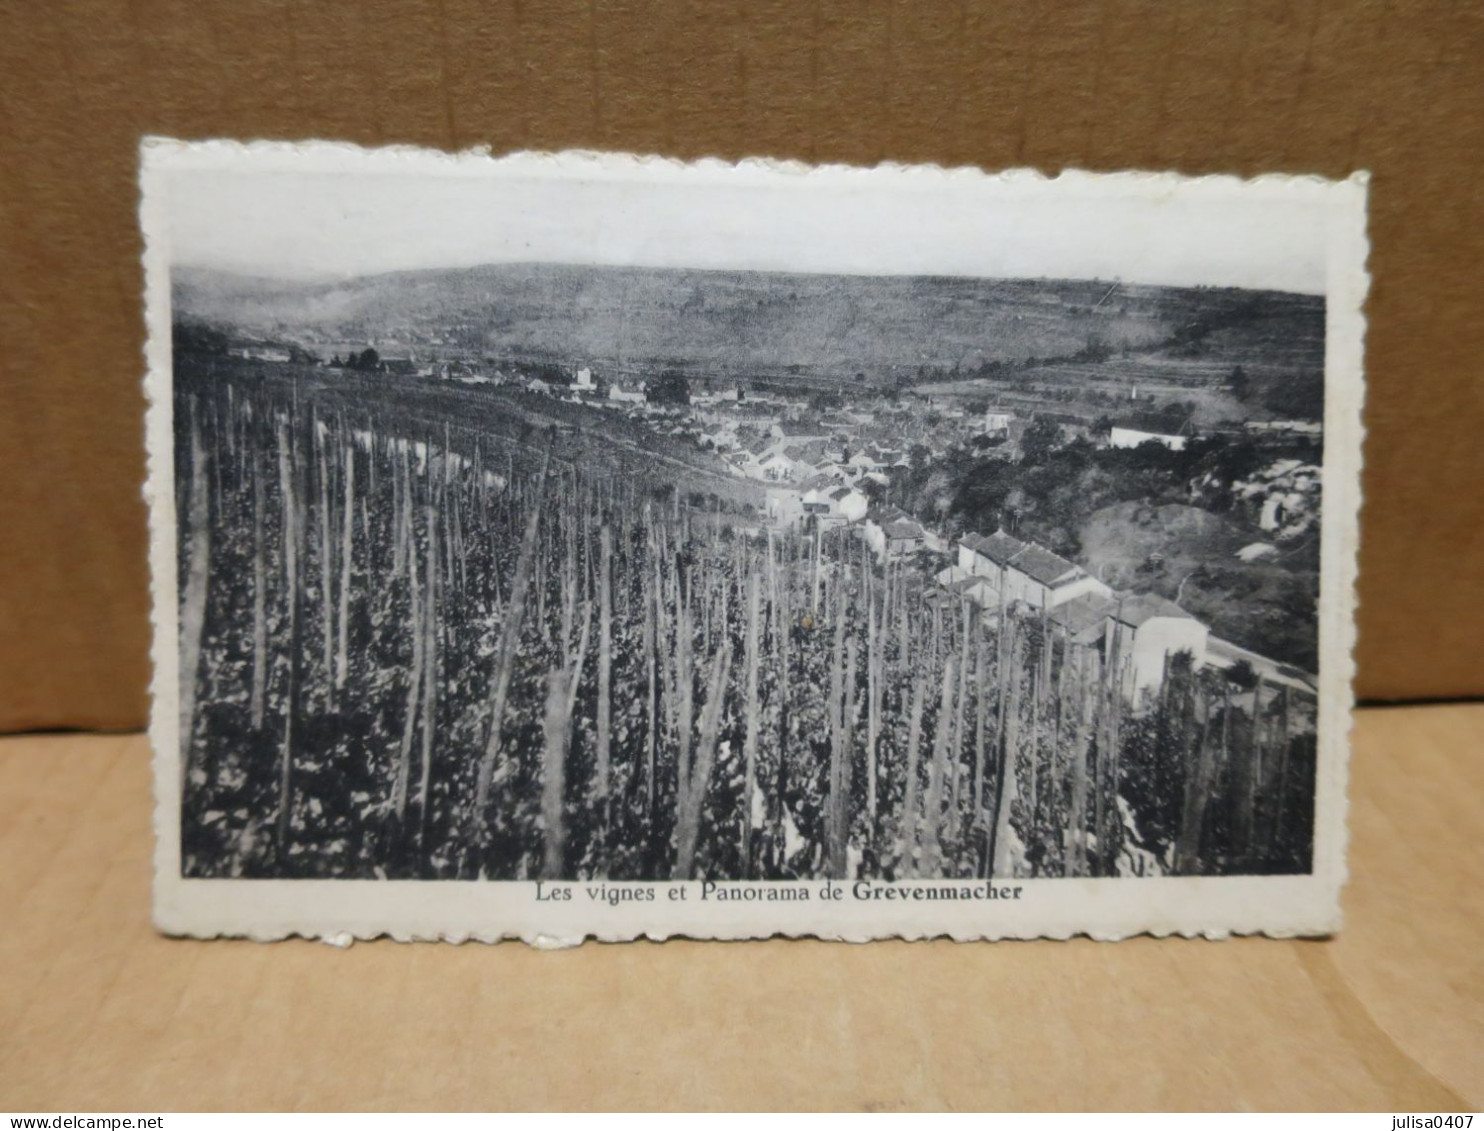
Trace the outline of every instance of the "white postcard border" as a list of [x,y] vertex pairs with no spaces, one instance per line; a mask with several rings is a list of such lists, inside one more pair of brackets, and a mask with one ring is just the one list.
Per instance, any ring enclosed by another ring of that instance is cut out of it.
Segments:
[[[1362,430],[1364,303],[1368,288],[1365,172],[1340,181],[1286,175],[1189,177],[1171,173],[1096,174],[1072,170],[1050,179],[1030,169],[993,173],[931,166],[861,168],[750,160],[734,164],[578,152],[491,157],[482,150],[453,154],[399,147],[370,150],[331,142],[185,142],[149,137],[141,145],[141,220],[144,238],[148,478],[154,637],[150,735],[155,752],[155,923],[165,933],[197,937],[244,936],[266,941],[295,935],[341,942],[378,937],[456,941],[516,938],[541,946],[679,936],[713,939],[813,936],[858,942],[882,937],[980,939],[1088,936],[1109,941],[1136,935],[1323,935],[1338,930],[1345,863],[1346,782],[1352,694]],[[1070,201],[1122,195],[1210,204],[1242,195],[1324,204],[1327,283],[1325,443],[1321,570],[1318,763],[1312,875],[1102,879],[847,881],[607,882],[609,891],[651,889],[650,901],[592,899],[598,881],[539,885],[534,882],[184,879],[179,872],[178,631],[171,381],[170,174],[199,168],[375,171],[480,178],[553,177],[611,181],[706,182],[743,188],[783,177],[805,179],[821,192],[928,192],[943,186],[989,199],[1041,192]],[[964,898],[885,898],[871,893],[883,889],[963,889]],[[570,889],[570,900],[547,899],[557,888]]]

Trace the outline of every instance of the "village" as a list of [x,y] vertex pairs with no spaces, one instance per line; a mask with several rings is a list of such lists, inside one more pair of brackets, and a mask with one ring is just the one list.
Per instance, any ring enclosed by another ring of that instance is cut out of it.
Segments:
[[[1073,642],[1122,658],[1122,691],[1134,709],[1156,698],[1173,657],[1187,655],[1195,668],[1236,672],[1241,681],[1313,695],[1314,674],[1217,636],[1206,623],[1175,601],[1142,587],[1116,588],[1071,559],[1000,529],[954,532],[889,502],[894,474],[906,471],[914,460],[941,460],[954,446],[1016,462],[1033,424],[1060,442],[1130,450],[1152,444],[1177,453],[1204,434],[1189,426],[1157,432],[1145,407],[1135,402],[1121,418],[1089,419],[1052,408],[974,404],[973,399],[908,391],[905,396],[793,393],[761,383],[693,381],[673,371],[650,379],[605,379],[594,365],[481,365],[467,362],[388,359],[376,362],[380,371],[398,377],[500,387],[507,392],[588,406],[640,422],[655,435],[715,462],[726,475],[755,485],[762,495],[765,521],[773,529],[854,535],[867,545],[880,567],[909,560],[923,571],[939,600],[970,605],[999,616],[1007,609],[1041,613]],[[1292,441],[1313,440],[1322,427],[1310,421],[1247,420],[1238,434],[1277,453],[1269,463],[1232,487],[1268,539],[1247,543],[1234,556],[1245,564],[1276,557],[1318,529],[1321,473],[1318,465],[1282,456]]]
[[[1123,657],[1123,696],[1136,707],[1158,693],[1171,657],[1188,653],[1195,666],[1258,679],[1269,688],[1313,693],[1314,674],[1218,636],[1200,618],[1171,599],[1143,587],[1115,588],[1073,560],[1000,529],[952,532],[891,502],[892,477],[909,469],[913,460],[941,460],[955,446],[1011,462],[1021,458],[1028,430],[1036,423],[1059,442],[1129,450],[1152,444],[1177,453],[1212,432],[1189,424],[1160,432],[1151,398],[1132,391],[1126,412],[1093,418],[1043,404],[985,405],[968,398],[910,389],[903,395],[790,392],[771,383],[693,380],[672,371],[649,379],[625,375],[608,381],[594,365],[498,364],[392,357],[364,362],[391,376],[483,386],[600,409],[641,423],[658,437],[694,451],[727,475],[754,485],[762,493],[765,520],[774,529],[845,532],[864,541],[880,565],[912,559],[944,598],[994,612],[1002,608],[1041,611],[1075,642]],[[1265,538],[1242,545],[1234,555],[1242,564],[1274,559],[1318,530],[1321,468],[1285,455],[1294,442],[1313,441],[1323,434],[1318,421],[1249,419],[1229,431],[1274,453],[1270,462],[1233,486],[1236,497],[1251,511]],[[256,360],[289,362],[293,350],[242,350]]]

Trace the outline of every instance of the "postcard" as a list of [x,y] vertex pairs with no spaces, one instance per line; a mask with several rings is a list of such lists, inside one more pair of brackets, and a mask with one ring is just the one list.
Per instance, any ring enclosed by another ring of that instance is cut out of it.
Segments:
[[156,923],[170,934],[525,941],[543,946],[646,937],[996,938],[1334,932],[1343,880],[1361,428],[1366,178],[1229,177],[673,161],[619,154],[455,154],[340,144],[146,141],[142,148],[155,643]]

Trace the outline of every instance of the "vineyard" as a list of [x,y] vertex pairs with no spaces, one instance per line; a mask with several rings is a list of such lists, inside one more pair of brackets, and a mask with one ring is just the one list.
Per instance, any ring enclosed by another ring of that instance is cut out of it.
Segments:
[[604,440],[486,422],[364,387],[299,378],[288,365],[222,373],[179,359],[174,394],[181,677],[182,869],[187,876],[432,879],[1083,876],[1308,872],[1314,792],[1313,704],[1294,693],[1171,660],[1156,698],[1131,705],[1118,690],[1126,657],[1079,644],[1045,611],[982,609],[945,596],[913,561],[878,563],[851,530],[768,530],[722,501],[700,508],[675,473],[602,450]]

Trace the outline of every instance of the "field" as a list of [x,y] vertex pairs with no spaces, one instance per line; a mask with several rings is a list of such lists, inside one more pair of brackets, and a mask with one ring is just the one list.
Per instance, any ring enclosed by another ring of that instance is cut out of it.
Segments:
[[[375,339],[384,352],[577,361],[626,378],[674,367],[698,378],[786,380],[793,388],[887,388],[899,381],[936,382],[994,376],[993,367],[1031,365],[1017,379],[1126,397],[1131,386],[1150,386],[1189,399],[1203,389],[1215,394],[1239,364],[1252,376],[1251,404],[1261,403],[1272,389],[1322,391],[1323,301],[1317,297],[1230,289],[1150,287],[1099,281],[857,276],[501,263],[478,268],[417,271],[318,283],[254,279],[182,267],[173,276],[173,308],[182,317],[307,344],[327,359],[349,341]],[[1079,361],[1095,343],[1109,355],[1102,364]],[[1217,419],[1231,406],[1217,400],[1208,407]]]
[[[1171,364],[1167,359],[1144,355],[1101,362],[1061,362],[1019,372],[1015,380],[981,378],[925,384],[917,390],[924,395],[982,400],[1028,414],[1040,409],[1080,415],[1089,423],[1104,415],[1116,419],[1125,413],[1145,408],[1149,397],[1161,404],[1173,403],[1191,406],[1188,417],[1197,428],[1234,423],[1262,415],[1223,388],[1233,369],[1230,363],[1216,362]],[[1134,402],[1135,394],[1146,403]]]
[[542,417],[515,397],[469,394],[180,356],[174,397],[180,588],[182,864],[185,875],[442,879],[1081,876],[1303,872],[1310,868],[1314,749],[1303,703],[1258,681],[1224,678],[1173,659],[1155,701],[1127,704],[1119,690],[1127,658],[1080,644],[1047,614],[945,601],[927,584],[932,562],[877,562],[853,533],[759,528],[746,498],[713,491],[703,469],[657,460],[642,435]]

